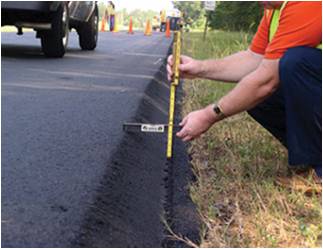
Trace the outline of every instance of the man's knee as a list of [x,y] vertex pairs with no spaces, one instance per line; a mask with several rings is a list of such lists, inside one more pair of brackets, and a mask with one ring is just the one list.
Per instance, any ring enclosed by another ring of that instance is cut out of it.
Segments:
[[307,47],[295,47],[287,50],[284,55],[280,60],[279,65],[279,69],[280,83],[284,86],[291,84],[295,84],[292,79],[298,79],[300,75],[305,74],[309,74],[310,77],[314,77],[321,81],[321,51],[315,48]]
[[291,48],[286,51],[284,55],[280,60],[279,65],[279,72],[281,83],[286,84],[291,83],[291,78],[295,76],[295,72],[296,72],[301,69],[304,64],[305,57],[308,51],[308,49],[312,49],[311,48],[303,47],[294,47],[296,48]]

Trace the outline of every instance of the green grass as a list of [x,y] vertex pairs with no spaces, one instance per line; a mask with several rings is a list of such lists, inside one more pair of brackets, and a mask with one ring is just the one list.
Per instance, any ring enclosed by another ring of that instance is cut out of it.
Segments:
[[[287,175],[287,151],[270,134],[245,113],[243,113],[218,123],[198,139],[192,142],[189,150],[192,156],[192,165],[198,181],[191,186],[191,195],[193,200],[197,205],[205,223],[205,232],[201,247],[321,247],[321,223],[322,211],[321,196],[306,197],[303,193],[282,189],[274,184],[277,175]],[[232,53],[248,48],[252,36],[245,33],[238,33],[215,31],[208,34],[206,42],[202,40],[203,33],[185,33],[183,46],[184,54],[200,59],[213,58],[221,58]],[[233,84],[204,80],[185,80],[184,87],[186,96],[183,105],[183,115],[212,103],[232,89]]]

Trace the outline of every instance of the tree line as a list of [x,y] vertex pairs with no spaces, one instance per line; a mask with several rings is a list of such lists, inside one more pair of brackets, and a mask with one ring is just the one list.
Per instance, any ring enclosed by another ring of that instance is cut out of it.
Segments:
[[220,1],[216,2],[216,6],[215,11],[204,11],[204,1],[173,1],[174,6],[184,13],[183,20],[193,28],[202,28],[205,22],[205,16],[209,14],[209,21],[208,26],[212,29],[218,29],[230,31],[238,31],[255,32],[262,17],[263,13],[263,8],[259,2],[253,1]]
[[[209,15],[209,21],[208,26],[212,29],[219,29],[229,31],[238,31],[255,32],[263,14],[263,8],[258,1],[217,1],[215,11],[204,11],[204,1],[174,1],[173,3],[174,7],[180,10],[183,14],[184,23],[194,29],[203,29],[205,24],[206,15]],[[127,26],[129,21],[130,16],[132,16],[134,28],[142,28],[145,26],[147,18],[151,20],[155,15],[159,17],[159,12],[148,10],[141,10],[139,9],[131,11],[130,13],[124,9],[117,12],[118,20],[117,19],[118,24]],[[104,2],[98,2],[100,21],[104,14],[106,6]]]

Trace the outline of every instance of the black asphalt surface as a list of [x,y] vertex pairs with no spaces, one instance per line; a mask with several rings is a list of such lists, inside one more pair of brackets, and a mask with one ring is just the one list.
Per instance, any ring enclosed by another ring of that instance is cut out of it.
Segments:
[[[31,32],[19,37],[12,33],[2,33],[1,81],[2,89],[2,206],[2,247],[158,247],[165,243],[163,219],[170,219],[176,212],[181,215],[185,213],[173,206],[174,185],[188,204],[185,187],[190,176],[189,172],[177,172],[182,182],[174,184],[169,172],[174,172],[165,163],[165,136],[126,134],[121,130],[124,121],[167,122],[168,103],[168,89],[165,76],[165,59],[169,51],[171,41],[158,32],[147,38],[141,33],[130,35],[123,33],[100,33],[98,46],[95,51],[80,51],[76,33],[71,33],[68,51],[63,59],[47,59],[41,52],[39,40],[34,38],[35,34]],[[184,171],[188,169],[188,160],[180,143],[182,167]],[[190,204],[185,206],[188,220],[195,219],[193,208]]]

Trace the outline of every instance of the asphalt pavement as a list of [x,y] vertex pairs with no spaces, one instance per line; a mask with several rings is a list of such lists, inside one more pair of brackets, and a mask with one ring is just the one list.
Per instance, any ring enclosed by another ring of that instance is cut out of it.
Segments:
[[171,45],[171,39],[166,39],[163,33],[154,33],[149,38],[138,32],[133,35],[125,33],[100,33],[98,45],[95,51],[81,51],[78,45],[78,38],[75,32],[71,32],[67,54],[61,59],[48,59],[42,54],[39,41],[32,31],[20,37],[12,33],[2,33],[1,45],[2,129],[2,162],[1,177],[2,197],[1,202],[2,214],[1,241],[2,247],[157,247],[165,243],[165,225],[163,220],[169,220],[176,213],[194,221],[195,214],[180,201],[177,208],[172,204],[173,187],[177,187],[178,198],[188,204],[187,193],[188,159],[181,143],[181,158],[182,162],[178,170],[187,172],[176,172],[181,180],[174,184],[169,173],[177,171],[165,164],[165,149],[166,141],[164,136],[126,134],[121,130],[124,121],[151,122],[167,122],[169,88],[166,81],[165,61]]

